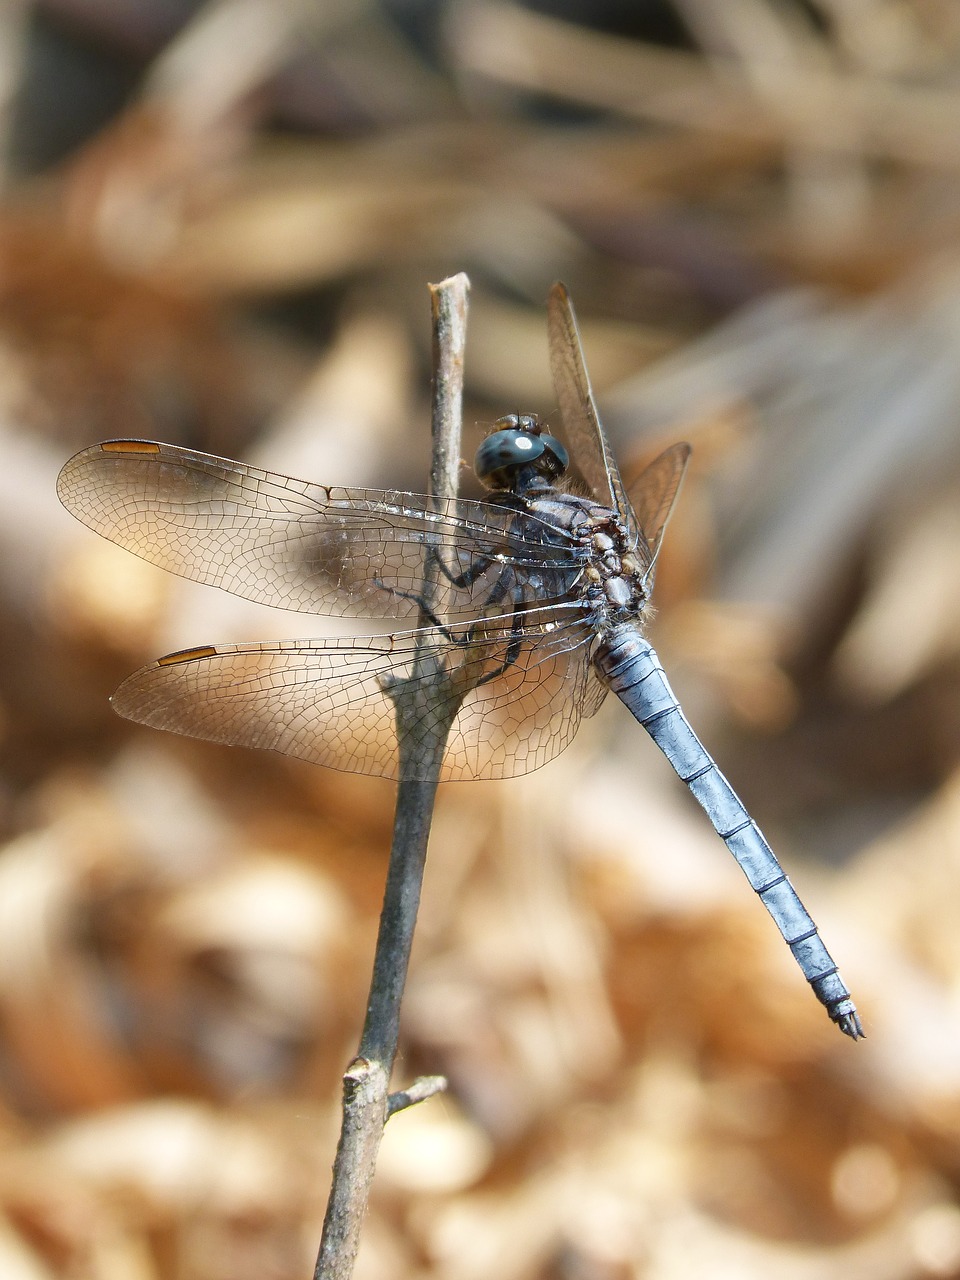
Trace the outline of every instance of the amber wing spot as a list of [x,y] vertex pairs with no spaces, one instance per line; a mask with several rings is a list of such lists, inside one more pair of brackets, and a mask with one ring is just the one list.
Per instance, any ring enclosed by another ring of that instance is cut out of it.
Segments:
[[157,665],[161,666],[174,665],[201,658],[215,656],[218,651],[214,646],[200,646],[171,653],[157,659]]
[[102,443],[100,447],[102,451],[111,453],[156,455],[160,453],[160,446],[156,442],[137,440],[115,440]]

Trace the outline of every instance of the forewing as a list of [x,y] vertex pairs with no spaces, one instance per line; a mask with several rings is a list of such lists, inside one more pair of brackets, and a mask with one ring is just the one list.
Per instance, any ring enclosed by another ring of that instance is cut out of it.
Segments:
[[573,460],[596,500],[617,511],[625,522],[629,522],[629,511],[622,482],[615,458],[600,422],[586,366],[577,322],[572,302],[565,286],[558,282],[552,287],[548,301],[548,339],[553,382]]
[[[218,743],[273,750],[335,769],[396,778],[398,761],[393,701],[383,692],[385,679],[413,679],[415,656],[496,672],[510,643],[507,631],[461,649],[433,641],[434,633],[413,632],[344,641],[322,640],[203,647],[170,655],[130,675],[114,695],[113,706],[121,715],[147,725]],[[510,777],[536,769],[562,751],[576,732],[585,695],[595,679],[589,666],[589,636],[587,630],[543,637],[539,643],[526,643],[502,673],[468,693],[449,736],[442,776],[445,780]],[[420,724],[426,738],[432,727],[425,714]]]
[[426,552],[438,554],[464,585],[454,587],[442,574],[444,611],[454,617],[476,612],[488,598],[503,564],[535,566],[581,554],[572,541],[528,517],[521,528],[515,515],[490,503],[449,500],[428,510],[428,499],[411,494],[371,489],[331,488],[171,445],[140,441],[110,441],[82,451],[65,464],[58,480],[58,494],[68,510],[97,532],[148,561],[174,573],[267,605],[313,613],[361,612],[373,616],[407,616],[416,611]]
[[675,505],[692,450],[689,444],[681,442],[670,446],[642,471],[629,488],[628,498],[643,536],[638,547],[638,557],[643,573],[648,576],[655,564],[666,526]]

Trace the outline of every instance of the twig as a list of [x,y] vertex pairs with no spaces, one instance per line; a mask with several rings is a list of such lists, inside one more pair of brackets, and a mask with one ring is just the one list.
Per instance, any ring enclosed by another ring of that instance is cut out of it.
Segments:
[[440,1076],[421,1077],[407,1089],[398,1091],[389,1095],[388,1104],[388,1118],[397,1112],[446,1090],[447,1086],[447,1078]]
[[[314,1280],[349,1280],[359,1245],[359,1236],[384,1125],[390,1114],[445,1088],[446,1082],[434,1076],[388,1097],[389,1080],[397,1050],[400,1008],[414,932],[433,808],[447,736],[466,692],[463,683],[451,679],[429,649],[418,650],[411,676],[384,690],[395,703],[400,767],[395,824],[366,1017],[358,1053],[343,1079],[343,1118]],[[462,273],[431,287],[434,373],[432,426],[433,442],[430,493],[438,501],[457,496],[468,280]],[[437,561],[425,554],[420,625],[429,629],[437,592]]]

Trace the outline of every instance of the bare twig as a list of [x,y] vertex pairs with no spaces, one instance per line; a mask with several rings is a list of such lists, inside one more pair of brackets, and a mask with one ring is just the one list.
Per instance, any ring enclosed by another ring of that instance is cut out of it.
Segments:
[[423,1101],[436,1094],[445,1091],[447,1087],[446,1077],[438,1076],[421,1077],[407,1089],[398,1091],[389,1095],[388,1104],[388,1118],[399,1111]]
[[[366,1017],[358,1055],[344,1076],[343,1121],[314,1280],[347,1280],[351,1276],[383,1128],[389,1115],[446,1087],[436,1076],[416,1082],[410,1089],[388,1097],[389,1080],[398,1044],[400,1006],[411,950],[433,808],[447,736],[466,692],[463,682],[451,678],[430,649],[418,650],[410,679],[398,680],[385,691],[395,703],[400,766],[395,825]],[[468,281],[463,273],[431,287],[434,342],[432,498],[440,500],[456,496],[459,466],[463,368]],[[430,628],[436,599],[438,564],[427,554],[421,598],[421,627]]]

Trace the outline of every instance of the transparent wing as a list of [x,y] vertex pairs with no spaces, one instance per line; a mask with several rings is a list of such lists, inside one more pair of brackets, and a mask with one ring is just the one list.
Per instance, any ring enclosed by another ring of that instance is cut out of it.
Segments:
[[110,441],[85,450],[68,461],[58,478],[58,494],[65,507],[96,532],[147,560],[174,573],[267,605],[314,613],[362,612],[371,616],[406,616],[416,612],[416,602],[398,593],[420,591],[425,551],[433,548],[464,586],[447,584],[444,612],[453,618],[478,612],[489,596],[504,565],[539,566],[580,560],[583,552],[568,535],[532,517],[523,517],[490,503],[451,500],[427,510],[428,499],[411,494],[370,489],[331,488],[171,445],[140,441]]
[[675,505],[692,450],[689,444],[681,442],[670,446],[642,471],[629,487],[628,498],[643,536],[638,546],[638,556],[643,572],[648,576],[654,566],[666,526]]
[[[398,775],[394,705],[383,689],[385,679],[410,679],[417,650],[442,663],[455,663],[477,675],[501,667],[511,638],[505,627],[497,634],[461,647],[435,641],[435,632],[410,632],[345,641],[323,640],[204,647],[172,654],[135,672],[119,687],[112,704],[121,715],[147,725],[219,743],[274,750],[332,768],[393,778]],[[604,692],[589,663],[589,628],[582,627],[524,642],[515,658],[499,675],[469,692],[449,736],[442,777],[447,780],[510,777],[539,768],[570,744],[585,707],[591,715]]]
[[597,500],[618,513],[631,532],[636,533],[623,485],[614,455],[601,425],[587,371],[573,305],[565,286],[558,282],[552,288],[549,296],[547,317],[550,360],[554,386],[573,460]]

